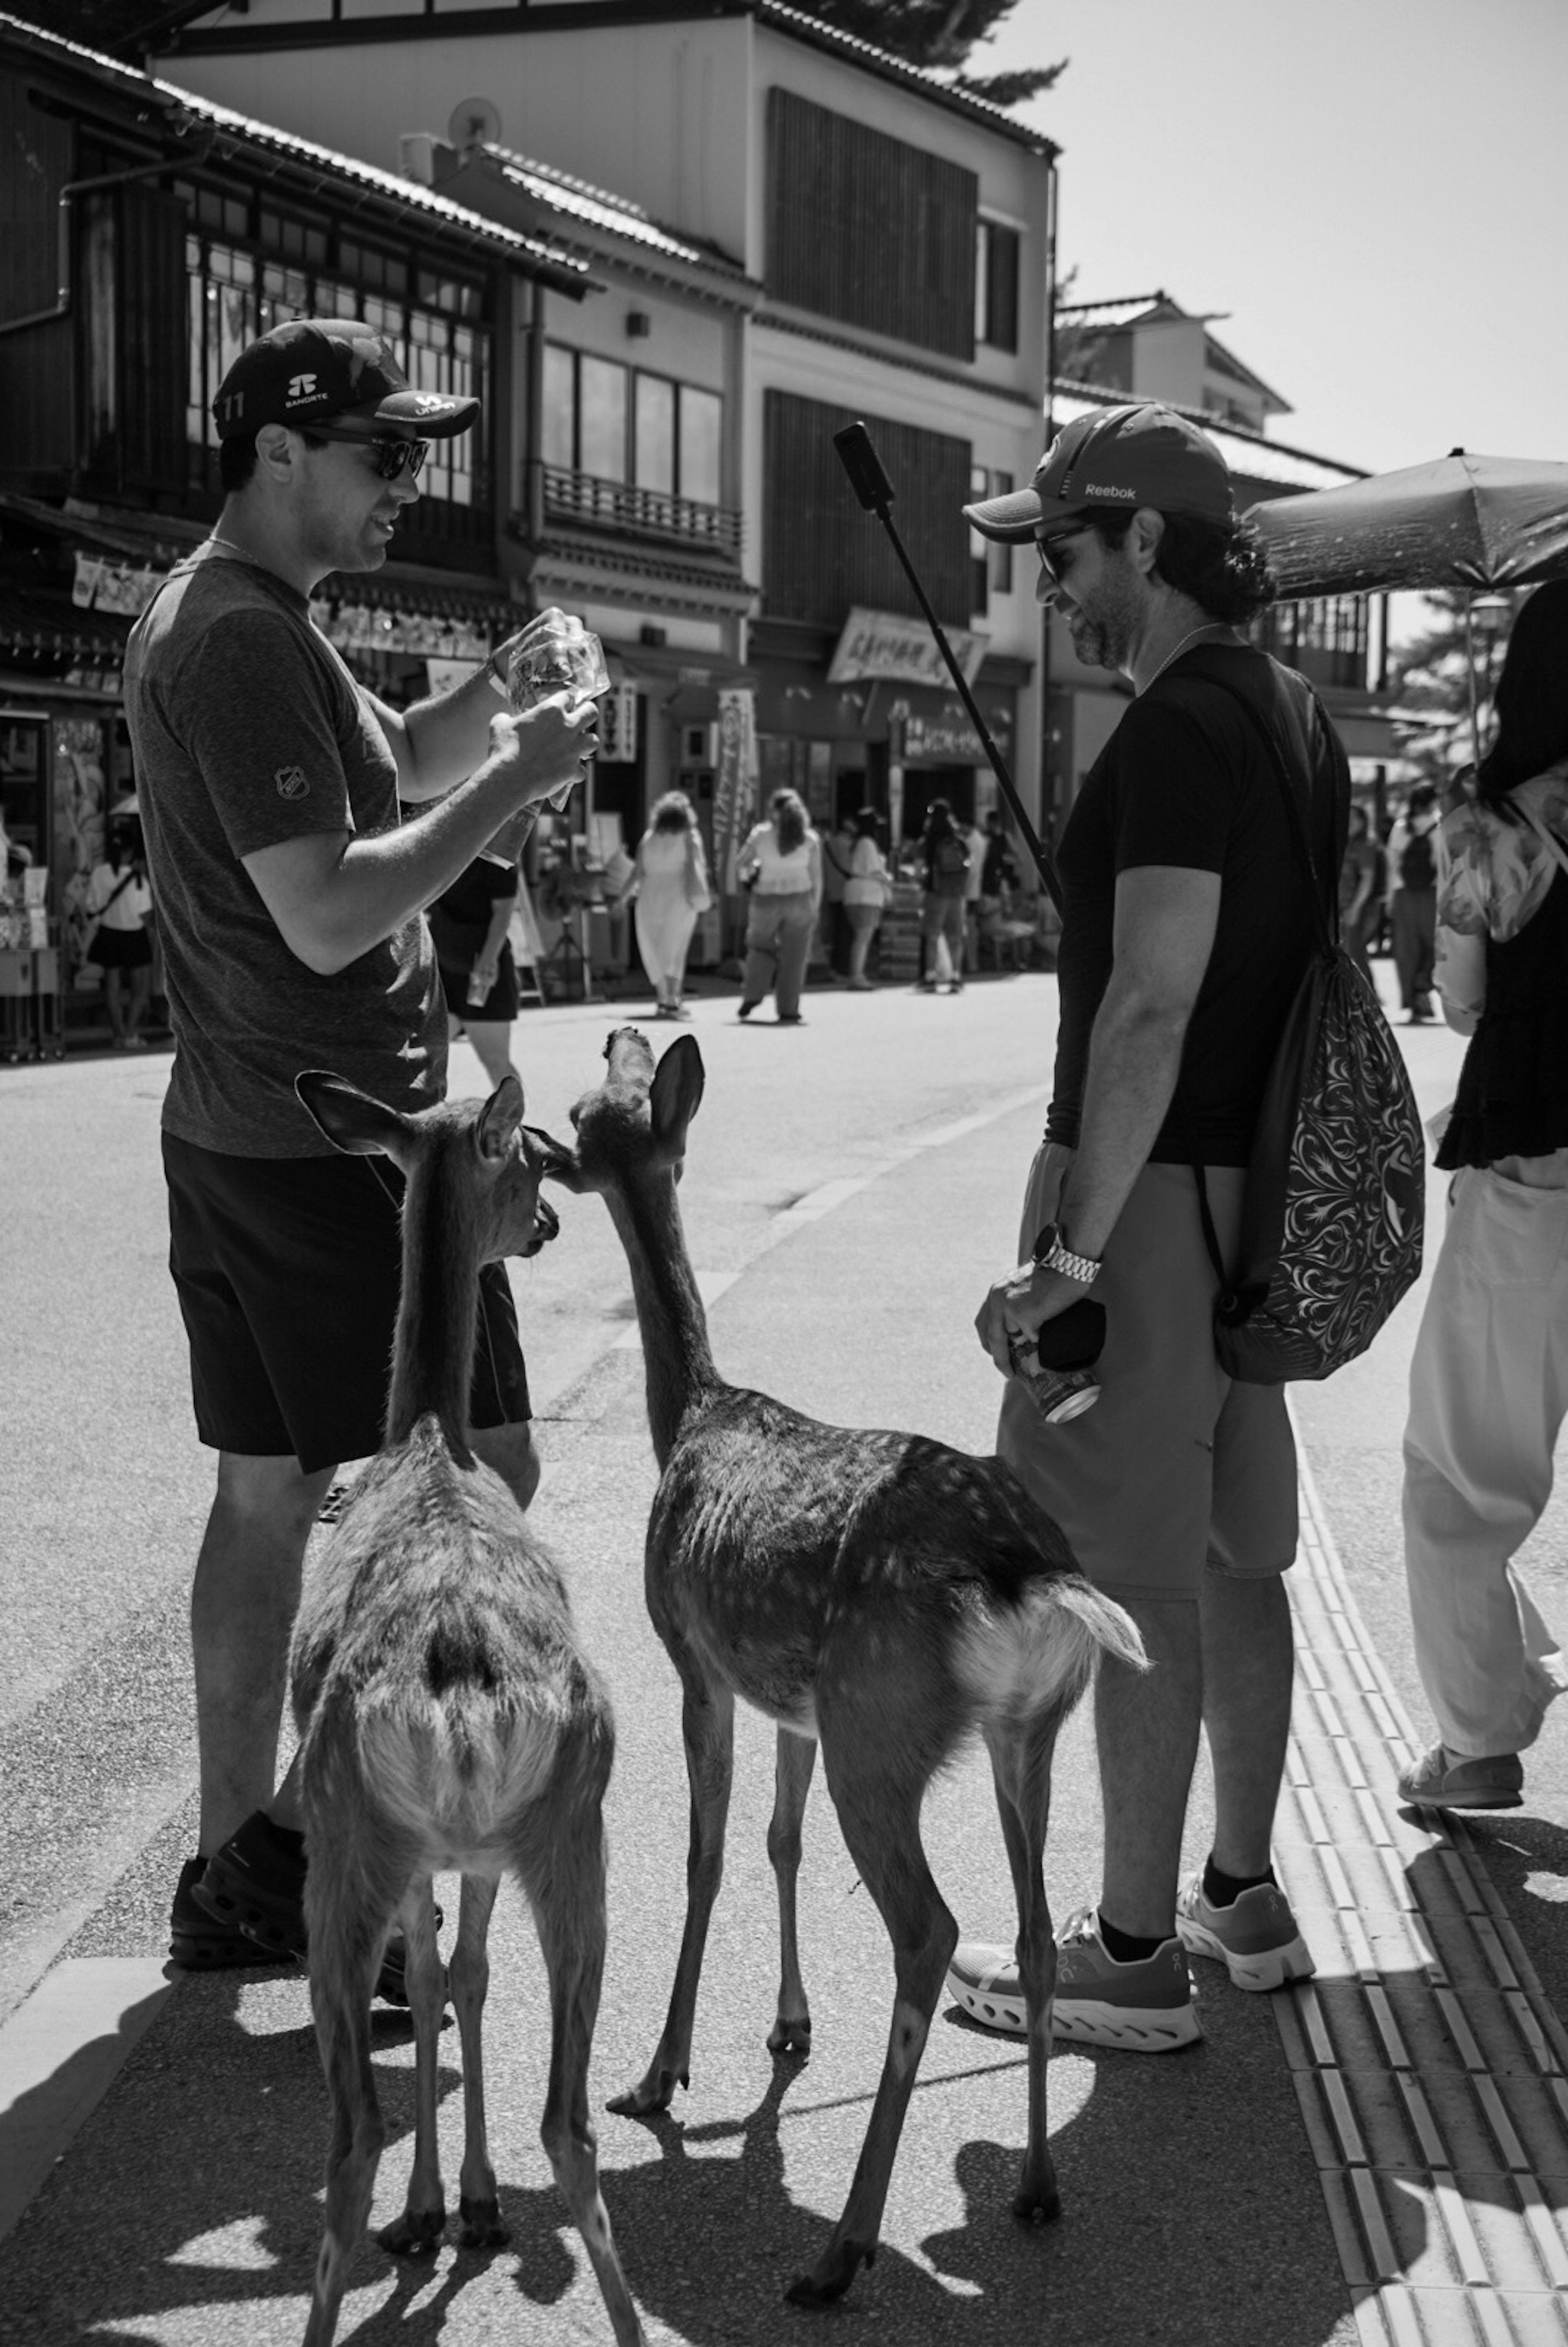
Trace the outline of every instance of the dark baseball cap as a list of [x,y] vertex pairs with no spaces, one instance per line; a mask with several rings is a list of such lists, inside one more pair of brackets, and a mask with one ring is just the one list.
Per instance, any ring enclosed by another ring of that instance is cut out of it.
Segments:
[[1234,518],[1230,475],[1217,446],[1199,427],[1166,405],[1141,403],[1092,411],[1068,424],[1055,438],[1027,488],[962,508],[966,517],[982,534],[995,540],[1023,542],[1034,538],[1043,525],[1096,508],[1131,512],[1141,507],[1225,523]]
[[276,327],[245,348],[228,371],[212,403],[220,439],[253,436],[264,424],[278,423],[296,428],[343,415],[414,427],[422,436],[449,437],[470,428],[478,416],[480,401],[417,390],[412,385],[386,336],[369,325],[351,319],[297,320]]

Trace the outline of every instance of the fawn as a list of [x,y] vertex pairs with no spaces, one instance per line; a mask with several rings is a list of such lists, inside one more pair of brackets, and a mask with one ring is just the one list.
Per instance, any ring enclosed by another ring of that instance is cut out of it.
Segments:
[[[556,2181],[593,2261],[620,2347],[640,2347],[645,2337],[621,2271],[599,2186],[586,2079],[605,1954],[606,1916],[602,1802],[612,1767],[615,1727],[606,1695],[576,1643],[565,1586],[505,1483],[475,1458],[465,1435],[480,1264],[538,1250],[558,1226],[539,1189],[545,1150],[523,1122],[523,1091],[510,1075],[492,1096],[407,1114],[385,1107],[331,1073],[300,1076],[297,1093],[327,1138],[345,1153],[386,1154],[404,1175],[402,1282],[382,1450],[364,1471],[305,1588],[290,1655],[309,1860],[305,1897],[311,1999],[331,2111],[325,2222],[305,2347],[331,2347],[352,2255],[365,2229],[384,2134],[370,2058],[369,2006],[382,1948],[395,1913],[407,1933],[406,1979],[416,2041],[416,2144],[405,2215],[380,2235],[392,2252],[433,2255],[445,2226],[436,2130],[438,2037],[448,1988],[456,2012],[463,2056],[465,2137],[460,2205],[465,2246],[504,2242],[484,2121],[481,2028],[488,1976],[486,1937],[500,1874],[510,1867],[532,1906],[550,1983],[554,2045],[542,2135]],[[449,1971],[440,1962],[431,1876],[443,1868],[461,1870],[460,1921]]]
[[811,2028],[798,1954],[795,1893],[802,1817],[818,1741],[846,1843],[892,1939],[896,1984],[890,2041],[860,2157],[843,2212],[821,2259],[787,2294],[801,2305],[834,2301],[872,2258],[905,2110],[958,1930],[925,1862],[919,1815],[926,1785],[972,1731],[987,1744],[1019,1914],[1018,1952],[1028,2005],[1029,2136],[1013,2209],[1022,2218],[1054,2216],[1060,2204],[1046,2136],[1046,2071],[1056,1959],[1042,1872],[1054,1740],[1103,1648],[1137,1666],[1145,1655],[1130,1619],[1076,1573],[1064,1536],[1003,1465],[911,1434],[834,1428],[719,1378],[684,1238],[676,1188],[705,1075],[695,1039],[679,1037],[657,1062],[635,1028],[609,1036],[607,1080],[572,1110],[575,1145],[552,1144],[545,1172],[571,1190],[602,1194],[627,1253],[644,1349],[650,1430],[660,1474],[647,1537],[646,1592],[652,1620],[681,1678],[691,1810],[687,1920],[664,2033],[645,2077],[609,2108],[638,2116],[667,2107],[688,2073],[697,1989],[723,1859],[737,1695],[779,1723],[777,1790],[769,1839],[780,1919],[781,1979],[770,2050],[807,2052]]

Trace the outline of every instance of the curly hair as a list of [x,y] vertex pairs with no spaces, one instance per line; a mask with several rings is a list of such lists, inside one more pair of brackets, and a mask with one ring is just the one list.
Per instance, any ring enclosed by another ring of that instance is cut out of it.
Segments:
[[776,828],[780,854],[789,856],[805,843],[809,827],[807,810],[799,794],[791,788],[780,788],[773,794],[769,803],[770,815]]
[[[1176,590],[1187,596],[1216,621],[1235,626],[1249,621],[1276,600],[1277,589],[1257,527],[1247,521],[1217,522],[1184,515],[1162,515],[1164,526],[1153,563],[1156,574]],[[1134,519],[1132,513],[1095,514],[1086,517],[1106,547],[1123,545]]]
[[1494,698],[1497,729],[1495,739],[1477,769],[1477,797],[1503,814],[1510,812],[1502,803],[1513,788],[1568,757],[1568,580],[1541,586],[1530,596],[1515,618]]

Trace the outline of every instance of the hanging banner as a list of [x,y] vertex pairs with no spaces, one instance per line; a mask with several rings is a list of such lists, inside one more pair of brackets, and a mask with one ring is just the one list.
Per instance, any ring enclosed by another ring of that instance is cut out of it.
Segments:
[[[933,638],[923,621],[854,606],[849,614],[828,671],[828,682],[835,684],[877,680],[952,688],[950,675]],[[988,638],[972,631],[952,628],[944,631],[967,684],[973,684],[988,648]]]
[[749,687],[722,689],[718,692],[718,748],[714,786],[713,824],[715,866],[722,895],[736,893],[736,858],[755,818],[758,765],[755,727],[755,694]]

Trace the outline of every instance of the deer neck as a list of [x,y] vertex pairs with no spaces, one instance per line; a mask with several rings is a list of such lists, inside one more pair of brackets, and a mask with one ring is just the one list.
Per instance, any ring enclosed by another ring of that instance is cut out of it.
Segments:
[[402,1205],[402,1278],[385,1427],[389,1446],[405,1441],[420,1418],[433,1412],[438,1417],[453,1454],[466,1464],[468,1407],[477,1310],[478,1273],[476,1218],[472,1196],[465,1184],[446,1177],[439,1158],[434,1164],[419,1163],[408,1180]]
[[648,1416],[655,1455],[663,1469],[687,1412],[721,1386],[709,1345],[705,1313],[687,1248],[673,1179],[666,1176],[657,1183],[628,1193],[608,1192],[606,1201],[628,1259],[645,1359]]

